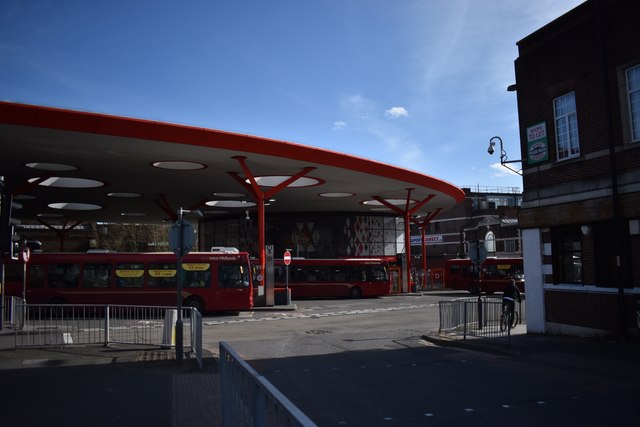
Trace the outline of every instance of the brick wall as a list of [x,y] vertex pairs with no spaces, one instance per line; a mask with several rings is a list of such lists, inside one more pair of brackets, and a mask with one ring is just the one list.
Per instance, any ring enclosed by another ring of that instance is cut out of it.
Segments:
[[[618,328],[618,295],[601,293],[587,292],[555,291],[546,290],[545,295],[545,321],[616,332]],[[626,295],[624,307],[626,328],[637,328],[636,312],[639,295]]]
[[[640,45],[637,41],[637,18],[640,14],[640,1],[611,0],[606,2],[588,1],[550,25],[544,27],[518,43],[520,55],[516,62],[516,74],[522,146],[522,155],[526,160],[526,126],[545,121],[547,125],[549,149],[549,161],[533,165],[524,165],[524,199],[538,198],[537,189],[551,188],[558,184],[566,184],[560,191],[570,194],[602,185],[597,180],[610,176],[609,144],[612,139],[619,151],[616,157],[617,174],[640,167],[640,144],[628,144],[628,125],[625,92],[619,88],[624,84],[624,68],[640,63]],[[580,158],[557,161],[553,99],[575,91],[580,145]],[[576,183],[572,189],[566,186],[567,182]]]

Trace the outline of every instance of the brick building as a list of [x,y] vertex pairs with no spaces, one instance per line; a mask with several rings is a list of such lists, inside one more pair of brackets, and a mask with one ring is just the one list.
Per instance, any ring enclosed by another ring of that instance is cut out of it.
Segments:
[[522,230],[527,290],[527,320],[529,332],[564,333],[579,335],[638,335],[637,307],[640,290],[640,41],[639,33],[640,2],[633,0],[590,0],[518,42],[519,56],[515,62],[523,169],[523,200],[518,222]]
[[[454,208],[440,214],[427,225],[427,253],[429,265],[440,266],[439,260],[466,256],[469,243],[478,241],[486,246],[488,255],[498,257],[513,257],[522,255],[521,241],[518,225],[517,216],[519,207],[522,201],[522,193],[518,187],[479,187],[475,188],[461,187],[465,194],[465,199]],[[412,245],[417,247],[411,250],[413,255],[421,255],[419,228],[412,224]]]
[[[442,270],[446,259],[468,257],[469,246],[479,244],[485,247],[487,256],[501,258],[522,257],[522,241],[517,219],[519,207],[522,202],[522,193],[518,187],[478,187],[461,187],[465,194],[465,199],[455,207],[438,215],[428,223],[425,230],[426,236],[426,268],[431,271],[430,283],[435,287],[442,287]],[[419,279],[423,274],[423,266],[421,236],[422,230],[415,224],[411,224],[411,250],[415,277]],[[440,275],[436,278],[438,270]],[[421,218],[416,218],[419,223]]]

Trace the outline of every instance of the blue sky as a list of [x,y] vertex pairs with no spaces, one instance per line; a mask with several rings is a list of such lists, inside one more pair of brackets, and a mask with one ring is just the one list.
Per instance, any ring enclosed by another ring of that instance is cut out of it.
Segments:
[[516,95],[505,88],[515,82],[513,62],[517,57],[516,42],[585,1],[581,0],[295,0],[250,1],[189,0],[179,1],[145,0],[3,0],[0,10],[0,98],[4,100],[193,125],[279,139],[329,149],[384,162],[425,173],[460,186],[522,187],[521,177],[500,166],[497,157],[486,154],[489,138],[500,135],[510,159],[520,159]]

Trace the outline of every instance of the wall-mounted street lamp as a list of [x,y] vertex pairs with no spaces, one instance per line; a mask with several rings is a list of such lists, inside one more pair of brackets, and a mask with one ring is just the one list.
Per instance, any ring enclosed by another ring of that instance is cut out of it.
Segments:
[[495,151],[496,139],[499,143],[500,147],[500,161],[501,165],[514,172],[520,175],[523,175],[522,169],[517,170],[509,166],[508,164],[513,163],[522,163],[522,160],[509,160],[506,152],[503,148],[503,144],[502,140],[499,136],[495,136],[490,139],[489,146],[487,151],[491,156]]

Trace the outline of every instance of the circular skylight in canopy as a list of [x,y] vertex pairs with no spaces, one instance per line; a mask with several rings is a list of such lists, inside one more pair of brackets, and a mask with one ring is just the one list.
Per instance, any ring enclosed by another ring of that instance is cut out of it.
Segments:
[[[281,184],[287,180],[291,178],[291,176],[283,175],[274,175],[270,176],[261,176],[255,177],[256,182],[259,186],[266,187],[275,187]],[[316,178],[308,177],[301,177],[288,184],[287,188],[308,187],[315,186],[321,184],[321,180]],[[247,179],[246,182],[250,184],[250,180]]]
[[53,209],[63,210],[84,211],[99,210],[104,208],[100,205],[84,203],[66,202],[60,202],[58,203],[52,203],[47,206]]
[[206,168],[206,165],[198,162],[184,161],[159,161],[152,163],[152,166],[162,169],[177,170],[197,170]]
[[25,166],[34,169],[52,171],[73,171],[78,169],[76,166],[72,165],[57,163],[36,162],[26,163]]
[[46,187],[69,188],[95,188],[105,186],[104,182],[90,179],[70,177],[50,177],[44,178],[36,177],[28,180],[31,183],[39,182],[37,185]]

